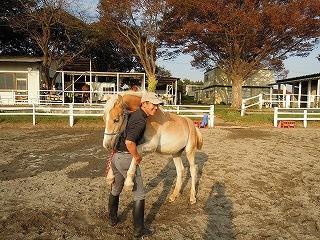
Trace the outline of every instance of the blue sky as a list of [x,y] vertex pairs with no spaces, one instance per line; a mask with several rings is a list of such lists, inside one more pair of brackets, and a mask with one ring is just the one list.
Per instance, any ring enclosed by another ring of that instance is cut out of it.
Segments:
[[[182,55],[172,60],[166,60],[160,59],[156,62],[159,66],[164,67],[172,73],[172,76],[177,77],[183,79],[187,78],[193,81],[202,81],[204,72],[203,70],[196,69],[192,67],[190,63],[192,59],[192,57],[188,55]],[[315,73],[320,73],[320,62],[316,58],[320,53],[320,43],[317,47],[312,51],[309,56],[305,58],[297,57],[291,57],[284,62],[285,67],[289,72],[288,78],[293,77],[307,75]],[[82,7],[88,11],[96,12],[96,7],[99,0],[79,0],[83,3]]]

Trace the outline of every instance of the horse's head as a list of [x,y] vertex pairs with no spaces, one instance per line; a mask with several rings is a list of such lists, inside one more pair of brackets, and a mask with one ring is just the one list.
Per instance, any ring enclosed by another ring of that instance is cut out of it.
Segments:
[[105,124],[105,129],[103,142],[103,146],[107,149],[113,149],[121,133],[125,130],[127,119],[127,113],[123,103],[122,96],[118,95],[114,95],[109,97],[108,96],[104,111],[104,115],[103,117]]

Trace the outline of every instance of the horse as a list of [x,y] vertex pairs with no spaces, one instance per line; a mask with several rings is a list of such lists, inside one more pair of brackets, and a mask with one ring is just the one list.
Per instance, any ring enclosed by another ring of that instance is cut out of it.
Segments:
[[[146,118],[147,123],[144,135],[145,143],[137,146],[138,153],[143,155],[147,153],[155,152],[167,155],[172,155],[176,169],[177,177],[175,186],[173,192],[169,197],[170,202],[174,201],[179,194],[182,186],[182,175],[184,168],[181,157],[184,150],[190,166],[191,181],[190,202],[192,204],[196,203],[196,191],[195,187],[196,183],[197,169],[195,162],[195,151],[201,149],[203,144],[203,139],[199,129],[195,127],[195,125],[192,120],[169,112],[165,112],[159,107],[154,116],[150,116]],[[124,94],[123,96],[119,95],[113,95],[108,97],[104,110],[104,114],[103,118],[105,123],[105,129],[103,142],[103,146],[108,150],[113,150],[120,135],[125,129],[128,118],[128,113],[134,111],[140,107],[141,94]],[[124,190],[132,190],[134,185],[133,180],[135,173],[137,164],[133,158],[130,166],[127,172],[127,176],[124,185]],[[112,183],[115,177],[110,167],[107,178],[107,183]]]
[[83,85],[81,91],[82,89],[82,102],[85,103],[89,103],[90,95],[90,86],[88,84],[84,84],[86,85]]

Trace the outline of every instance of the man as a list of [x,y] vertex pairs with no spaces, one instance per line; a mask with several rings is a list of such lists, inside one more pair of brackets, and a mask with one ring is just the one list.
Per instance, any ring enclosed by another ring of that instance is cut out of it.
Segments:
[[[155,114],[159,104],[163,102],[157,98],[156,94],[152,92],[148,92],[142,95],[140,108],[130,115],[125,131],[121,135],[116,146],[116,151],[111,162],[111,166],[115,176],[114,184],[109,197],[109,211],[110,225],[115,226],[118,222],[117,214],[119,202],[119,196],[122,190],[127,173],[131,163],[132,156],[138,163],[143,159],[137,151],[137,146],[143,143],[143,137],[146,126],[146,118]],[[134,234],[134,239],[140,239],[141,237],[153,235],[154,230],[149,230],[144,228],[145,191],[144,190],[143,180],[140,169],[138,164],[135,175],[133,191],[133,212]]]

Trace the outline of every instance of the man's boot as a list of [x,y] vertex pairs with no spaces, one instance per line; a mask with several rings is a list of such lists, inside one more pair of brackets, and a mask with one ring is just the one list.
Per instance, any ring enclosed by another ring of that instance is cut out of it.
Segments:
[[153,235],[154,231],[153,229],[145,229],[144,226],[144,214],[145,204],[145,200],[140,200],[138,201],[134,201],[133,204],[133,215],[134,233],[134,240],[140,239],[140,238],[149,236]]
[[117,196],[115,196],[110,193],[109,198],[108,208],[109,212],[109,223],[111,226],[115,226],[118,222],[118,217],[117,217],[119,201],[119,195]]

